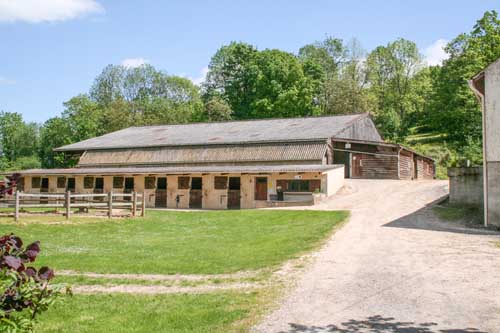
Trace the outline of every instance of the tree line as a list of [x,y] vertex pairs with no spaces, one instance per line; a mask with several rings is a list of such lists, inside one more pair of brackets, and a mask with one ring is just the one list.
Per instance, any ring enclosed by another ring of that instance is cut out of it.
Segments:
[[367,52],[357,40],[346,42],[341,39],[328,36],[322,40],[301,47],[295,54],[276,49],[260,50],[254,46],[243,42],[233,42],[220,48],[211,59],[205,81],[199,86],[184,78],[168,74],[147,64],[133,69],[118,65],[109,65],[97,77],[87,93],[76,96],[65,102],[62,114],[41,124],[25,122],[19,113],[0,112],[0,139],[1,149],[0,168],[4,170],[43,167],[68,167],[76,162],[64,154],[52,152],[54,148],[132,126],[196,122],[348,114],[369,112],[386,140],[409,145],[436,158],[444,166],[467,160],[477,164],[481,163],[481,115],[479,106],[467,84],[469,78],[500,57],[500,22],[497,12],[488,10],[469,32],[461,34],[447,44],[446,49],[449,58],[438,66],[428,66],[415,43],[405,39],[398,39]]

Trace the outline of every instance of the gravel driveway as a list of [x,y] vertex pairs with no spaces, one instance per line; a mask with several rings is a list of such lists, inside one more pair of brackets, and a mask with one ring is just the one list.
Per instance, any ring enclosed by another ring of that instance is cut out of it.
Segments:
[[269,315],[255,330],[261,332],[392,332],[421,333],[500,332],[500,249],[493,244],[500,239],[500,235],[490,232],[463,228],[458,225],[439,221],[426,206],[448,193],[447,182],[439,181],[421,181],[417,182],[366,180],[349,180],[343,193],[313,209],[347,209],[352,211],[351,221],[335,235],[317,254],[314,261],[274,312]]

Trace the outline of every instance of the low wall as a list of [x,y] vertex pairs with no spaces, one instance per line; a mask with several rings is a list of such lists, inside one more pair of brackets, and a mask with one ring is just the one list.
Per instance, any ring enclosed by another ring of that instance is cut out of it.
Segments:
[[459,204],[475,205],[476,206],[483,207],[484,198],[483,197],[483,167],[471,167],[469,168],[449,168],[448,172],[450,187],[450,203]]

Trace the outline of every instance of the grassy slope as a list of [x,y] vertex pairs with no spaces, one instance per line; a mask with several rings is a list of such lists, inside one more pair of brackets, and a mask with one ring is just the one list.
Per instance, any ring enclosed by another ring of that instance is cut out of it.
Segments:
[[[38,261],[38,265],[49,265],[57,269],[68,269],[86,272],[113,273],[210,274],[252,270],[279,264],[311,249],[332,230],[334,225],[345,219],[347,212],[291,211],[250,211],[185,212],[167,212],[151,211],[146,218],[118,220],[110,222],[105,219],[99,219],[94,223],[58,224],[42,224],[30,223],[18,226],[12,223],[0,223],[0,234],[13,232],[19,235],[27,242],[41,240],[42,254]],[[46,216],[35,219],[55,220]]]
[[407,137],[404,143],[416,151],[426,156],[433,158],[436,162],[437,169],[436,172],[437,179],[447,179],[447,172],[446,161],[451,158],[450,154],[452,154],[446,146],[446,135],[442,133],[430,132],[425,129],[425,127],[415,127],[410,130],[413,134]]

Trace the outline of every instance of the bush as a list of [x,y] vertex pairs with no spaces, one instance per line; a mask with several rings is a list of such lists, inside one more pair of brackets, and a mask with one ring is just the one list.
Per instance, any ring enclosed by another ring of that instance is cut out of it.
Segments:
[[13,333],[32,332],[38,315],[48,309],[62,294],[62,286],[58,285],[50,285],[50,281],[54,276],[54,271],[48,267],[42,267],[38,270],[33,267],[28,265],[34,262],[40,251],[40,246],[38,241],[31,244],[24,248],[22,240],[16,236],[12,234],[0,237],[0,332]]

